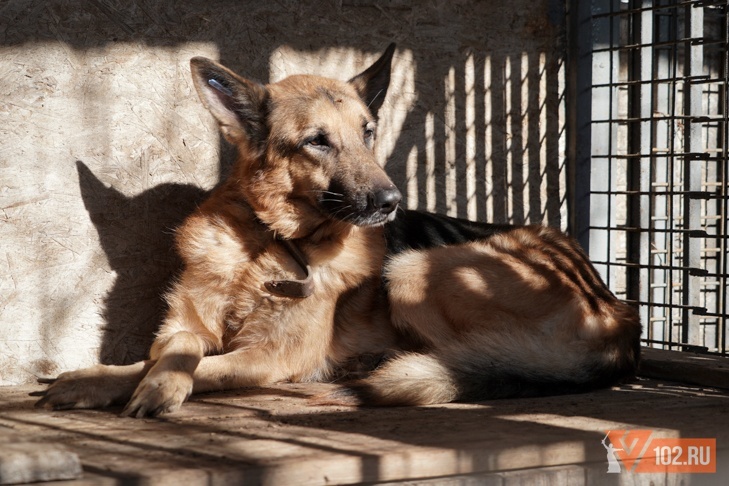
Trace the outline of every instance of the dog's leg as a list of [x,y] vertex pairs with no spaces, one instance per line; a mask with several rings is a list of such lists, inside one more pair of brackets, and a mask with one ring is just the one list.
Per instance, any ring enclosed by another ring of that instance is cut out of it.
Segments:
[[283,381],[305,381],[313,377],[296,374],[295,370],[291,370],[286,360],[276,358],[276,354],[263,349],[246,349],[221,355],[207,356],[202,359],[194,374],[194,394],[201,393],[234,389],[252,386],[261,386]]
[[190,332],[184,331],[179,331],[156,341],[151,351],[151,356],[155,363],[136,389],[131,399],[122,413],[123,416],[132,416],[141,417],[149,415],[154,416],[162,413],[176,411],[192,392],[193,374],[204,354],[204,345],[200,337]]
[[135,389],[152,366],[153,361],[145,361],[125,366],[103,365],[97,365],[89,368],[63,373],[53,380],[47,389],[39,393],[43,396],[35,405],[39,407],[56,410],[92,408],[100,408],[115,404],[125,403],[132,395]]

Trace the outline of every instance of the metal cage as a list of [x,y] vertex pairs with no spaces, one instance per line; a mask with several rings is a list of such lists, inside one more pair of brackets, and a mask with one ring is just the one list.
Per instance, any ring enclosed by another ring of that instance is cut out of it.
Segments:
[[705,0],[682,1],[664,0],[599,1],[571,2],[571,64],[572,72],[570,153],[575,164],[572,173],[572,230],[586,249],[612,290],[620,297],[638,306],[644,326],[644,341],[651,346],[672,349],[690,349],[727,354],[729,326],[727,249],[729,146],[729,59],[729,2]]

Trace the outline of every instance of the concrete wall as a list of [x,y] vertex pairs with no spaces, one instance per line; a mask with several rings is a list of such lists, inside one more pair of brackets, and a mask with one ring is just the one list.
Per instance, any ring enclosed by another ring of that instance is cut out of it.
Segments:
[[214,122],[198,101],[189,77],[188,61],[194,54],[217,58],[240,73],[263,82],[302,72],[349,78],[375,59],[390,41],[398,42],[392,87],[382,111],[379,154],[412,207],[494,222],[542,222],[560,227],[566,226],[564,147],[564,14],[562,2],[554,0],[471,1],[350,0],[303,2],[279,0],[273,2],[202,0],[174,2],[103,0],[84,2],[65,0],[13,0],[0,5],[0,384],[13,384],[99,362],[126,363],[144,358],[164,309],[160,296],[179,263],[171,247],[172,230],[222,177],[231,160],[231,150],[220,141]]

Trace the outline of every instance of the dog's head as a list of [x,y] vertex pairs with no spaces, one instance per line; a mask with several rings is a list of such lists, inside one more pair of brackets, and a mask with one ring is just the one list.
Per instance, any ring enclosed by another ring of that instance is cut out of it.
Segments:
[[240,154],[238,164],[232,175],[240,186],[243,195],[262,221],[283,237],[296,238],[308,235],[324,222],[334,220],[361,226],[377,226],[393,219],[402,196],[375,159],[376,115],[384,99],[389,82],[394,44],[391,44],[379,60],[363,72],[346,82],[316,76],[298,75],[265,86],[243,78],[221,65],[205,58],[194,57],[191,62],[194,83],[203,102],[218,121],[225,139],[237,146]]

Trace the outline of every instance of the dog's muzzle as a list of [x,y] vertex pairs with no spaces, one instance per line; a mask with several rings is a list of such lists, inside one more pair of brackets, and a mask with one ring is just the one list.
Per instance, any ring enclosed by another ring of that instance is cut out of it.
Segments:
[[[347,194],[338,187],[330,187],[329,196],[323,199],[321,204],[333,218],[359,226],[376,226],[394,220],[399,203],[402,199],[402,194],[393,184],[383,187],[375,188],[371,190],[353,194]],[[330,194],[339,194],[339,198],[334,197]]]
[[394,186],[372,192],[367,194],[368,202],[367,200],[368,211],[385,216],[386,220],[394,219],[395,213],[399,204],[402,199],[402,195],[398,189]]

